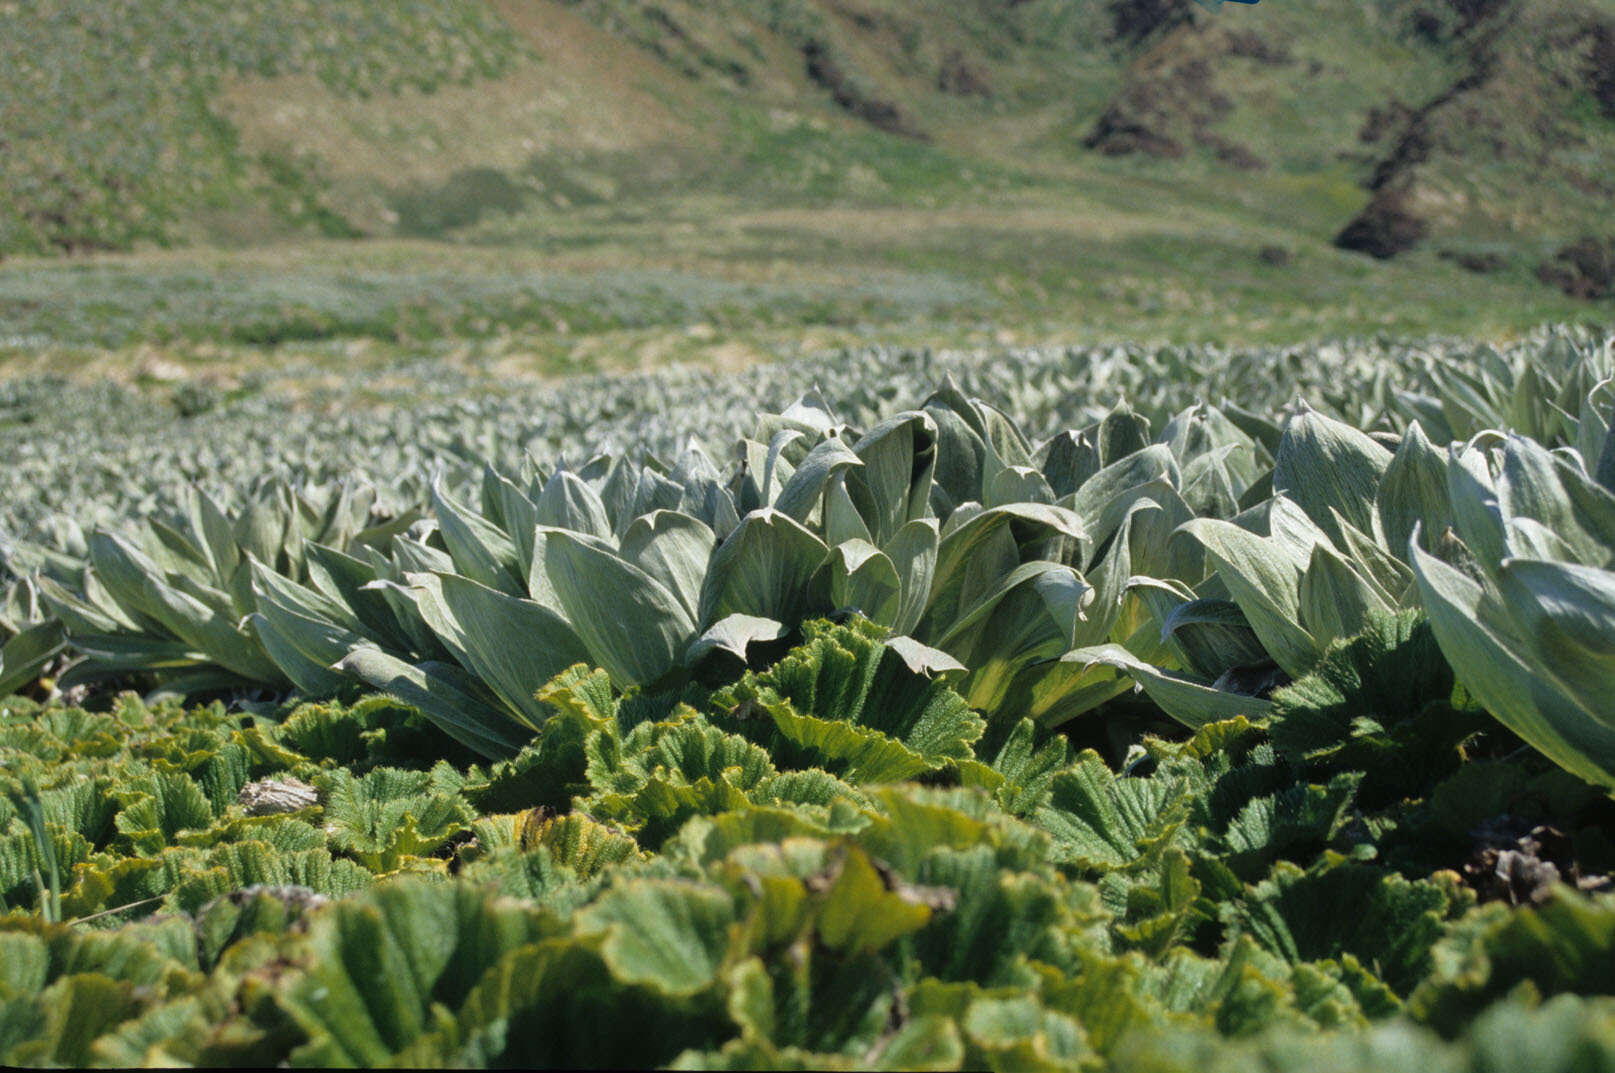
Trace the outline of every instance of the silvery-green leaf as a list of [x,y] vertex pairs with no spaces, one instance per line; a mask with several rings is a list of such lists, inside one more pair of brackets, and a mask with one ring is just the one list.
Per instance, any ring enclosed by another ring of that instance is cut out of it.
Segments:
[[824,398],[819,388],[816,386],[801,396],[781,413],[780,418],[798,424],[808,431],[821,434],[828,432],[841,424],[832,407]]
[[0,645],[0,697],[6,697],[37,679],[64,646],[65,632],[60,621],[46,621],[24,629]]
[[1103,465],[1110,466],[1144,449],[1150,444],[1150,424],[1147,418],[1139,414],[1125,401],[1119,401],[1098,425],[1093,435]]
[[694,486],[686,489],[686,493],[681,499],[681,511],[699,519],[711,528],[717,540],[726,539],[740,521],[732,496],[716,482],[707,482],[698,488]]
[[930,600],[939,551],[939,528],[935,518],[921,518],[909,522],[898,531],[882,550],[891,561],[901,582],[901,597],[891,627],[896,633],[907,634],[919,623]]
[[1052,492],[1059,498],[1071,495],[1100,468],[1098,451],[1087,437],[1080,432],[1066,431],[1056,435],[1039,448],[1037,455],[1039,466]]
[[694,438],[688,440],[678,457],[675,466],[667,474],[674,483],[682,486],[697,482],[720,481],[723,475]]
[[239,631],[233,619],[165,582],[156,566],[121,538],[101,532],[91,538],[92,557],[111,594],[123,608],[156,627],[154,634],[175,636],[229,670],[255,681],[278,684],[283,677],[254,641]]
[[414,647],[412,634],[402,626],[391,603],[381,592],[369,587],[378,578],[377,563],[387,562],[376,555],[367,562],[320,544],[308,544],[304,551],[309,586],[345,608],[385,647],[407,650]]
[[1328,511],[1332,507],[1359,529],[1378,538],[1381,532],[1377,504],[1380,485],[1393,457],[1389,451],[1363,432],[1310,409],[1289,421],[1279,447],[1273,475],[1275,491],[1292,499],[1339,544],[1339,537]]
[[291,580],[265,567],[255,559],[248,559],[255,593],[259,601],[270,599],[302,616],[331,623],[355,632],[363,632],[359,621],[347,605],[319,591]]
[[319,513],[314,504],[289,487],[277,481],[276,494],[282,504],[281,511],[287,522],[283,534],[279,551],[274,559],[268,560],[291,576],[302,576],[302,547],[305,541],[317,536]]
[[830,599],[838,610],[856,610],[867,618],[883,626],[891,627],[895,622],[902,589],[901,577],[890,559],[873,545],[861,540],[851,540],[830,549]]
[[633,519],[631,508],[639,476],[625,456],[612,457],[606,476],[595,486],[613,526],[613,532],[619,535]]
[[129,672],[146,673],[167,673],[193,670],[208,663],[208,657],[183,641],[163,639],[147,636],[86,634],[71,634],[72,648],[87,657],[85,662],[77,664],[59,679],[59,686],[65,688],[72,682],[92,681],[97,677]]
[[1415,524],[1422,524],[1426,539],[1439,538],[1453,523],[1454,519],[1448,487],[1447,462],[1426,437],[1419,423],[1414,421],[1407,430],[1399,447],[1385,473],[1378,496],[1378,504],[1388,546],[1394,551],[1405,547]]
[[1610,690],[1615,681],[1615,572],[1579,564],[1517,559],[1503,563],[1496,576],[1504,604],[1535,664],[1543,668],[1605,726],[1615,730],[1615,705],[1611,704]]
[[[905,412],[883,421],[854,444],[852,450],[864,462],[861,468],[846,472],[845,480],[853,502],[858,506],[877,546],[884,544],[903,525],[927,512],[936,463],[938,430],[933,419],[925,412]],[[859,487],[867,491],[868,503],[860,502]]]
[[250,498],[233,525],[233,539],[242,555],[251,555],[268,564],[275,566],[290,520],[272,496],[263,495]]
[[1592,783],[1615,790],[1615,730],[1599,720],[1598,716],[1516,654],[1527,651],[1526,644],[1507,624],[1496,621],[1481,585],[1422,550],[1414,538],[1408,548],[1425,609],[1443,652],[1459,680],[1498,720],[1564,769]]
[[416,507],[408,509],[388,520],[361,530],[355,533],[350,543],[353,549],[363,546],[385,549],[391,546],[393,541],[423,518],[424,514],[421,508]]
[[1092,590],[1071,567],[1045,562],[1034,562],[1021,565],[999,578],[991,588],[983,592],[935,637],[937,646],[956,653],[967,653],[981,647],[993,648],[998,637],[980,637],[989,617],[1011,594],[1024,586],[1046,580],[1051,582],[1050,598],[1058,612],[1056,621],[1063,648],[1070,648],[1083,609],[1092,599]]
[[161,620],[170,632],[202,652],[222,667],[251,680],[271,684],[281,684],[283,677],[255,639],[242,632],[233,619],[155,578],[147,578],[147,594],[161,610]]
[[415,591],[399,581],[379,578],[365,586],[367,590],[385,601],[400,635],[408,642],[404,647],[412,656],[440,661],[450,659],[452,655],[422,617]]
[[1344,546],[1339,549],[1342,555],[1371,587],[1382,602],[1390,607],[1411,607],[1416,600],[1411,569],[1382,546],[1358,530],[1336,513],[1335,521],[1345,540]]
[[139,627],[125,615],[115,609],[104,609],[76,595],[51,577],[40,577],[37,581],[42,602],[52,615],[62,620],[68,631],[75,639],[80,635],[97,634],[113,634],[125,631],[135,631]]
[[792,428],[776,432],[770,439],[760,485],[761,491],[760,507],[772,503],[789,480],[794,475],[795,465],[793,459],[797,457],[797,449],[806,454],[806,436],[801,432]]
[[1265,449],[1270,456],[1276,456],[1280,448],[1284,430],[1277,424],[1224,398],[1220,405],[1219,409],[1233,425]]
[[329,622],[302,615],[267,598],[250,618],[257,634],[273,662],[298,690],[310,697],[327,697],[335,695],[345,684],[345,679],[330,668],[354,648],[366,643],[364,638]]
[[[1503,471],[1499,478],[1499,495],[1509,515],[1527,514],[1543,522],[1574,548],[1578,560],[1589,565],[1610,566],[1615,558],[1615,495],[1589,476],[1578,464],[1556,453],[1544,452],[1538,444],[1518,438],[1505,449]],[[1531,481],[1542,481],[1541,487],[1531,488]]]
[[[1203,577],[1206,570],[1204,550],[1197,541],[1177,534],[1182,525],[1193,518],[1194,514],[1182,497],[1162,481],[1140,489],[1140,496],[1123,515],[1129,526],[1129,541],[1133,571],[1147,576],[1193,578]],[[1087,567],[1090,573],[1098,568],[1095,562]]]
[[1458,438],[1450,425],[1440,399],[1418,393],[1398,390],[1394,393],[1397,406],[1437,442],[1449,443]]
[[936,581],[920,635],[934,637],[954,627],[962,616],[998,585],[1001,578],[1019,562],[1019,537],[1029,543],[1059,535],[1079,539],[1084,535],[1079,519],[1071,512],[1058,507],[1035,504],[1017,504],[973,513],[964,524],[950,531],[945,526],[938,550]]
[[375,502],[374,487],[345,481],[321,517],[315,531],[307,535],[311,542],[347,546],[364,528]]
[[923,404],[924,411],[932,418],[937,430],[936,464],[933,476],[931,507],[939,517],[946,517],[962,503],[980,499],[987,448],[981,434],[979,417],[949,380]]
[[1320,544],[1313,548],[1311,560],[1301,579],[1299,595],[1302,624],[1322,649],[1337,639],[1354,637],[1366,628],[1370,609],[1388,613],[1393,610],[1343,558],[1326,545]]
[[896,635],[886,639],[883,643],[900,657],[908,668],[915,673],[933,677],[959,676],[967,672],[967,667],[945,652],[926,645],[906,635]]
[[983,490],[985,506],[989,508],[1019,503],[1032,503],[1053,504],[1056,498],[1046,479],[1038,470],[1028,466],[1004,467],[988,480]]
[[237,602],[230,594],[208,585],[189,574],[172,574],[166,579],[175,589],[194,599],[226,620],[239,620],[242,616],[237,609]]
[[1080,518],[1089,538],[1097,544],[1105,542],[1126,514],[1133,500],[1147,488],[1161,481],[1175,490],[1181,484],[1181,474],[1169,447],[1157,443],[1134,453],[1101,469],[1079,487],[1068,505]]
[[980,502],[970,500],[959,504],[942,522],[940,529],[940,538],[945,539],[962,528],[968,523],[983,513],[985,509]]
[[193,486],[187,494],[187,507],[191,517],[193,527],[201,536],[210,560],[215,577],[229,577],[241,560],[241,553],[230,522],[213,498]]
[[1320,526],[1294,501],[1283,495],[1278,495],[1272,500],[1268,513],[1268,530],[1271,539],[1286,560],[1301,566],[1309,562],[1316,547],[1321,544],[1333,547],[1333,542],[1329,534]]
[[135,623],[146,629],[159,633],[163,630],[160,608],[151,598],[146,579],[161,575],[162,569],[146,555],[122,537],[115,534],[97,531],[88,538],[91,562],[101,583],[120,609]]
[[[1178,604],[1165,615],[1161,628],[1162,637],[1177,648],[1187,665],[1195,674],[1212,681],[1231,669],[1260,665],[1268,659],[1267,653],[1252,630],[1243,612],[1232,601],[1193,599]],[[1164,592],[1151,586],[1134,585],[1133,590],[1146,598]]]
[[[751,439],[743,439],[736,445],[741,465],[736,488],[736,504],[738,509],[747,512],[764,507],[776,497],[779,488],[768,488],[765,482],[771,471],[769,445]],[[783,435],[793,435],[790,430]]]
[[569,622],[588,649],[592,662],[606,670],[620,687],[651,683],[677,664],[696,632],[696,624],[677,597],[648,574],[587,538],[566,531],[541,529],[548,578]]
[[1588,394],[1582,404],[1578,429],[1580,452],[1593,479],[1605,490],[1615,494],[1615,437],[1611,427],[1615,422],[1615,380],[1606,379],[1594,387]]
[[1114,539],[1087,576],[1093,587],[1092,602],[1085,621],[1079,627],[1072,644],[1076,646],[1096,645],[1107,641],[1120,613],[1122,604],[1126,597],[1132,572],[1132,531],[1137,520],[1162,511],[1154,500],[1143,499],[1134,503],[1117,529]]
[[484,496],[495,500],[499,507],[498,517],[500,528],[512,538],[518,563],[530,562],[532,554],[531,535],[539,521],[537,505],[519,487],[489,467],[484,468]]
[[1167,715],[1191,728],[1244,715],[1254,719],[1266,715],[1271,709],[1270,702],[1261,699],[1222,691],[1183,675],[1165,670],[1139,659],[1120,644],[1108,644],[1088,648],[1076,649],[1062,657],[1061,662],[1084,667],[1099,665],[1115,667],[1128,673]]
[[[995,406],[980,400],[970,400],[980,420],[983,440],[997,461],[998,468],[1032,466],[1032,449],[1016,421]],[[1145,426],[1146,438],[1148,426],[1146,421]]]
[[524,723],[538,730],[548,714],[536,697],[538,690],[570,665],[590,662],[590,653],[571,626],[552,611],[529,600],[515,598],[455,575],[418,575],[412,578],[422,616],[464,666],[471,671]]
[[703,633],[685,652],[685,664],[694,665],[712,651],[727,651],[743,661],[747,660],[748,648],[752,643],[777,641],[789,635],[789,628],[777,620],[742,614],[732,614],[719,621]]
[[623,534],[620,551],[622,558],[643,570],[661,583],[678,598],[692,617],[696,616],[702,586],[716,541],[715,535],[705,523],[688,515],[671,511],[656,511],[633,522]]
[[532,737],[532,732],[504,716],[472,676],[453,666],[435,663],[409,664],[374,648],[360,648],[343,657],[336,669],[419,709],[424,716],[451,736],[485,757],[500,759],[513,754]]
[[1273,659],[1294,678],[1303,675],[1317,659],[1321,648],[1300,624],[1299,588],[1302,568],[1278,542],[1261,538],[1228,522],[1209,519],[1197,519],[1186,524],[1182,530],[1199,540],[1216,566],[1234,601],[1238,604]]
[[748,514],[712,556],[699,601],[699,622],[710,624],[736,612],[793,623],[820,609],[828,594],[815,591],[814,580],[829,555],[829,549],[817,536],[787,516],[770,508]]
[[1034,662],[1018,669],[1003,692],[999,710],[1012,712],[1031,719],[1046,728],[1056,727],[1134,689],[1132,680],[1114,667],[1098,664],[1084,665],[1051,659]]
[[1238,449],[1237,445],[1227,445],[1194,457],[1184,465],[1182,476],[1183,486],[1182,495],[1196,516],[1230,518],[1239,512],[1238,495],[1226,460]]
[[1026,577],[1005,585],[1003,592],[986,601],[939,645],[964,662],[970,671],[958,689],[972,707],[987,711],[1000,710],[1018,675],[1033,664],[1057,658],[1072,648],[1084,605],[1091,599],[1092,589],[1070,568],[1047,563],[1026,564]]
[[586,482],[569,471],[560,470],[550,478],[535,505],[536,523],[541,526],[567,530],[602,539],[610,539],[613,534],[604,504],[596,492]]
[[1557,561],[1575,561],[1578,557],[1573,549],[1549,527],[1529,517],[1513,517],[1508,519],[1506,527],[1506,544],[1510,558],[1539,559]]
[[777,509],[799,522],[807,523],[818,506],[827,486],[836,475],[850,468],[862,466],[863,462],[840,437],[830,437],[815,446],[785,484],[773,505]]
[[480,583],[512,595],[518,594],[524,590],[524,569],[511,538],[477,514],[451,498],[435,481],[430,494],[442,537],[457,571]]
[[1490,565],[1500,562],[1507,554],[1507,541],[1505,520],[1496,488],[1487,472],[1484,458],[1480,451],[1454,452],[1447,470],[1449,495],[1455,521],[1454,527],[1481,563]]
[[644,468],[640,472],[628,512],[633,517],[643,516],[658,509],[674,510],[679,509],[684,492],[683,486],[648,468]]

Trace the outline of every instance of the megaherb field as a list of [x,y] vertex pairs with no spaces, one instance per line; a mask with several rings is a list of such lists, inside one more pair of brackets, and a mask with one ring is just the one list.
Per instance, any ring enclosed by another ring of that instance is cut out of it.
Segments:
[[964,354],[864,350],[724,375],[688,370],[519,388],[495,381],[446,388],[440,366],[304,382],[296,370],[168,393],[22,378],[0,384],[4,581],[0,623],[0,1062],[15,1065],[509,1065],[709,1068],[1564,1071],[1615,1069],[1615,336],[1548,330],[1501,348],[1453,340],[1241,350],[1127,347]]

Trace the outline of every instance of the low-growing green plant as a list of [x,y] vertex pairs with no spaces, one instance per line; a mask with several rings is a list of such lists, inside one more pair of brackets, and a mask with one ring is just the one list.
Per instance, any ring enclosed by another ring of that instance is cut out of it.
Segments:
[[[485,765],[412,708],[379,696],[348,704],[303,704],[278,719],[123,696],[107,714],[13,701],[0,714],[1,779],[10,789],[35,778],[27,816],[0,807],[0,884],[11,906],[27,906],[34,845],[54,845],[61,869],[58,922],[46,907],[0,916],[0,1059],[15,1065],[524,1065],[701,1068],[1185,1068],[1193,1061],[1306,1061],[1299,1039],[1326,1069],[1367,1069],[1386,1054],[1415,1054],[1437,1069],[1490,1069],[1515,1044],[1537,1047],[1543,1069],[1603,1068],[1612,1058],[1606,964],[1615,916],[1610,897],[1551,886],[1535,909],[1485,904],[1450,866],[1408,876],[1387,860],[1404,825],[1419,830],[1440,786],[1360,798],[1362,749],[1320,749],[1335,671],[1280,692],[1272,722],[1214,721],[1183,741],[1148,738],[1124,771],[1023,721],[993,738],[957,691],[911,661],[874,623],[813,621],[785,655],[718,686],[620,694],[607,672],[571,667],[537,692],[550,715],[538,739],[510,760]],[[1429,653],[1423,625],[1404,616],[1333,647],[1326,665],[1363,668]],[[1544,818],[1580,838],[1597,827],[1597,793],[1562,793]],[[1553,771],[1529,753],[1495,762],[1526,780]],[[1394,736],[1371,759],[1395,764],[1420,743]],[[1615,858],[1585,842],[1583,887]],[[1478,723],[1471,752],[1505,731]]]

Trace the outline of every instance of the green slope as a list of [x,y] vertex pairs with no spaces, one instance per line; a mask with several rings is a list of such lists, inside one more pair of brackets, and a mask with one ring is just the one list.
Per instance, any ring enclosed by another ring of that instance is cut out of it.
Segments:
[[[1195,179],[1210,187],[1271,193],[1250,174],[1314,177],[1327,191],[1342,226],[1372,192],[1377,212],[1406,211],[1433,237],[1543,245],[1590,227],[1615,191],[1607,164],[1615,150],[1615,4],[1608,0],[1288,0],[1211,14],[1185,0],[769,0],[495,0],[271,5],[182,0],[149,3],[51,0],[15,14],[0,50],[13,89],[0,103],[1,251],[120,249],[144,240],[251,239],[291,229],[331,234],[440,233],[540,197],[556,205],[673,188],[848,195],[808,170],[755,170],[751,158],[780,150],[779,128],[805,117],[834,140],[872,131],[891,142],[927,144],[981,168],[1056,173],[1122,156],[1151,176]],[[921,186],[948,169],[921,155],[909,161]],[[856,175],[852,149],[829,170]]]
[[[1259,339],[1376,330],[1501,332],[1551,318],[1607,319],[1608,303],[1568,299],[1535,277],[1543,258],[1582,235],[1606,235],[1615,155],[1615,0],[1278,0],[1211,13],[1187,0],[417,0],[294,4],[51,0],[9,8],[0,54],[12,90],[0,99],[0,355],[10,369],[94,364],[100,355],[42,355],[39,348],[376,337],[396,342],[522,334],[523,367],[552,371],[654,363],[724,347],[723,362],[877,338],[916,344],[1033,342],[1106,337]],[[1389,266],[1333,245],[1354,227],[1374,240],[1413,236]]]

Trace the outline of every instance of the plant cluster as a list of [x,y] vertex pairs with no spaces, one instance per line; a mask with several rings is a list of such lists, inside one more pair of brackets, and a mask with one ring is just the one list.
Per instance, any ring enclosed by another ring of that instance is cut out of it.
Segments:
[[[802,645],[718,688],[620,696],[605,672],[569,668],[536,694],[551,714],[539,738],[508,761],[480,762],[410,708],[379,696],[353,704],[301,704],[277,719],[121,697],[107,714],[11,702],[0,720],[8,805],[0,805],[0,889],[17,911],[0,919],[0,1059],[16,1064],[616,1065],[685,1068],[1200,1068],[1206,1061],[1341,1069],[1412,1059],[1442,1070],[1503,1068],[1525,1048],[1540,1069],[1605,1069],[1615,1058],[1608,966],[1615,955],[1615,907],[1599,874],[1515,900],[1459,876],[1478,818],[1558,826],[1580,861],[1608,867],[1607,798],[1540,762],[1495,758],[1498,729],[1470,711],[1461,748],[1408,739],[1391,746],[1301,747],[1286,725],[1319,726],[1343,703],[1344,668],[1390,671],[1429,658],[1428,627],[1408,615],[1337,651],[1328,668],[1278,694],[1282,716],[1215,722],[1180,740],[1145,738],[1124,772],[1025,721],[990,729],[946,683],[918,671],[868,623],[809,623]],[[1413,792],[1386,768],[1434,747],[1448,764]],[[1451,679],[1427,682],[1435,706],[1452,702]]]
[[[700,1068],[1367,1068],[1388,1062],[1459,1069],[1615,1067],[1614,724],[1603,693],[1615,644],[1615,478],[1610,345],[1555,336],[1529,348],[1426,355],[1403,375],[1372,351],[1283,380],[1284,354],[1253,353],[1219,376],[1316,385],[1319,407],[1186,403],[1176,393],[1206,352],[1066,356],[1016,374],[954,364],[981,385],[1011,383],[1040,435],[947,377],[907,410],[894,400],[922,379],[877,380],[874,359],[843,355],[845,411],[816,389],[753,421],[726,461],[648,421],[641,450],[501,459],[468,433],[498,405],[421,426],[458,430],[458,466],[397,448],[397,482],[277,480],[217,497],[182,480],[150,488],[146,518],[11,544],[0,685],[29,692],[0,713],[0,895],[5,901],[0,1060],[10,1062],[667,1065]],[[626,386],[598,380],[554,400],[551,430],[623,404],[602,420],[644,421]],[[1067,392],[1138,384],[1140,408]]]

